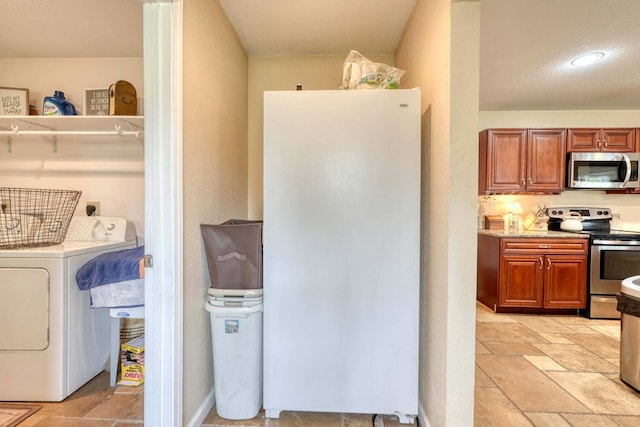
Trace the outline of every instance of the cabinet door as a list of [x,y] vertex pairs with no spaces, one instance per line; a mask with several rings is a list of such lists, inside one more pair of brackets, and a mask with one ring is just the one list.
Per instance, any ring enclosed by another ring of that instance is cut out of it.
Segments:
[[618,129],[603,129],[601,135],[602,139],[601,144],[601,151],[616,152],[634,152],[636,143],[635,140],[635,130],[628,128],[622,128]]
[[560,192],[564,191],[566,154],[566,129],[531,129],[528,131],[527,146],[528,155],[527,158],[527,191],[536,192]]
[[612,152],[631,152],[635,151],[636,144],[635,137],[635,129],[631,128],[592,129],[568,129],[568,137],[567,152],[591,152],[595,151]]
[[567,152],[588,152],[599,151],[598,143],[600,142],[600,129],[568,129],[567,138],[568,139],[567,146]]
[[526,157],[526,129],[498,129],[482,131],[480,135],[480,161],[479,194],[521,192],[525,191]]
[[543,283],[544,277],[542,256],[512,255],[502,255],[500,261],[499,298],[499,305],[511,307],[543,307]]
[[584,308],[586,304],[587,260],[587,256],[557,255],[547,255],[544,260],[544,308]]

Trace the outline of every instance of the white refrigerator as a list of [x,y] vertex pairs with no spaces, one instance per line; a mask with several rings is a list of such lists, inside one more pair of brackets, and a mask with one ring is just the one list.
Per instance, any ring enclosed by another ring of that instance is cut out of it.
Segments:
[[263,230],[264,318],[264,407],[268,418],[278,418],[281,411],[306,411],[397,415],[402,423],[412,423],[418,408],[418,353],[420,222],[420,90],[305,91],[264,92],[264,218]]

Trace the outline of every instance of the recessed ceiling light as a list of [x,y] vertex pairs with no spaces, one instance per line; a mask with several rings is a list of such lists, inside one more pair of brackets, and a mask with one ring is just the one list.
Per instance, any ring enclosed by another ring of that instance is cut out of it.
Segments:
[[576,66],[583,66],[591,64],[603,58],[605,54],[602,52],[592,52],[575,58],[571,61],[571,65]]

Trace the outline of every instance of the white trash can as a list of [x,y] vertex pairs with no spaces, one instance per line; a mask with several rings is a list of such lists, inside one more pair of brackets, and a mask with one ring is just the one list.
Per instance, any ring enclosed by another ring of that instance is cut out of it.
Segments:
[[640,275],[628,278],[622,281],[621,292],[618,296],[618,311],[621,311],[620,369],[620,379],[640,392]]
[[214,386],[217,414],[223,418],[233,420],[251,419],[257,415],[262,406],[262,364],[263,344],[262,331],[263,305],[262,289],[249,289],[242,290],[209,288],[205,308],[210,314],[213,352]]

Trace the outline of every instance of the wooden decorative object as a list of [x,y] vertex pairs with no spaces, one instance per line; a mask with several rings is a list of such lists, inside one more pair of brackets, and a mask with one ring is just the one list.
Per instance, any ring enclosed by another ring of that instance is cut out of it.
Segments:
[[486,215],[485,218],[485,229],[492,230],[503,230],[504,228],[504,220],[502,216],[500,215]]
[[128,115],[133,116],[137,115],[137,96],[135,87],[130,83],[121,79],[109,87],[109,115]]

